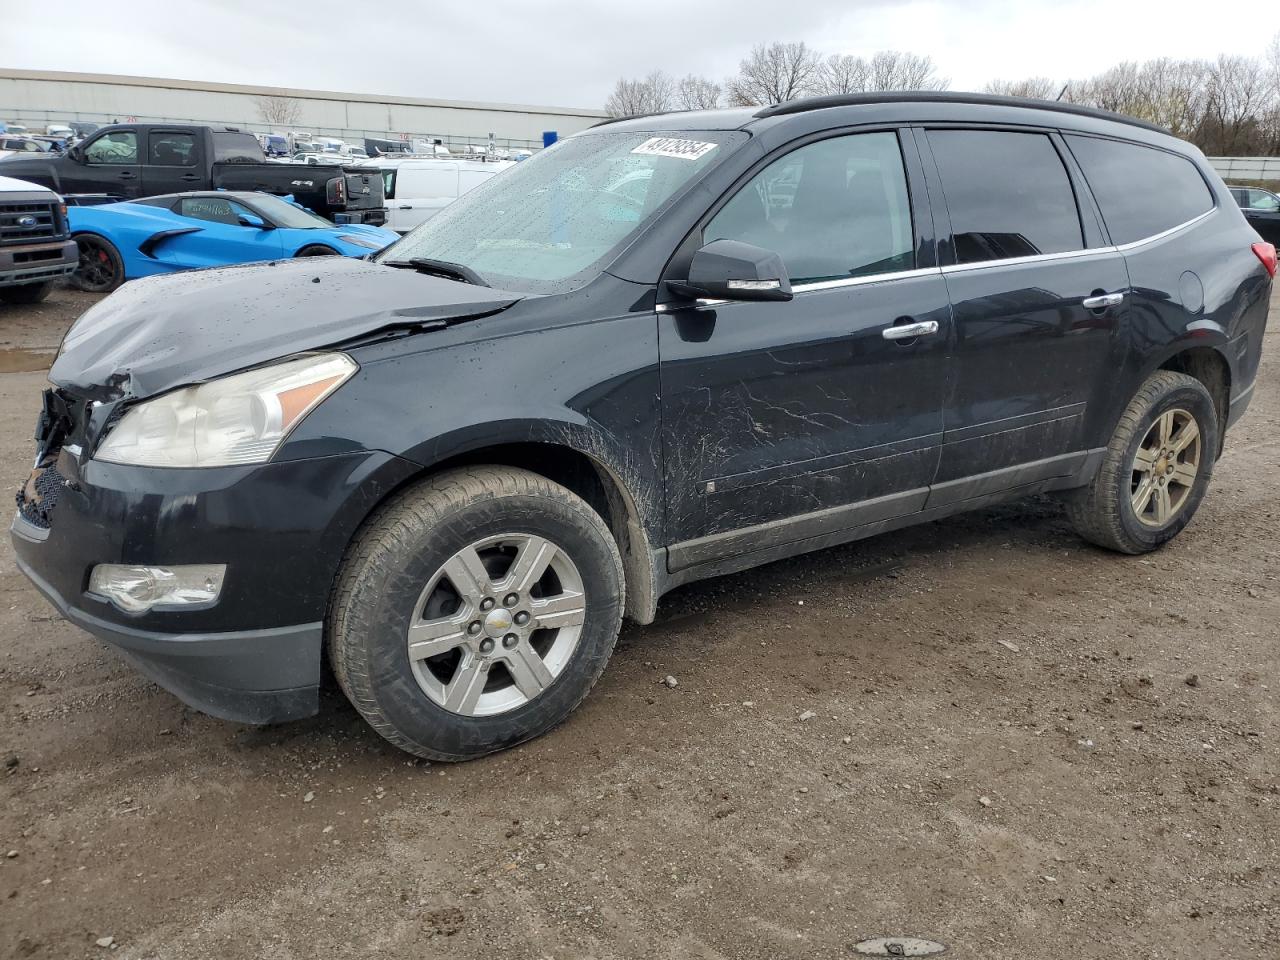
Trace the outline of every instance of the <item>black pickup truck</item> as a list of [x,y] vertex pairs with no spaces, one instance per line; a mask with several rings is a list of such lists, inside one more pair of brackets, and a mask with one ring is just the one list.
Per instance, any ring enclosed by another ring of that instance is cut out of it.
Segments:
[[176,124],[108,125],[60,156],[49,153],[0,159],[0,174],[48,186],[75,204],[77,195],[93,196],[96,200],[126,200],[193,190],[217,189],[262,191],[278,195],[292,195],[296,202],[336,222],[382,225],[386,218],[382,178],[377,171],[268,162],[255,136],[234,128]]

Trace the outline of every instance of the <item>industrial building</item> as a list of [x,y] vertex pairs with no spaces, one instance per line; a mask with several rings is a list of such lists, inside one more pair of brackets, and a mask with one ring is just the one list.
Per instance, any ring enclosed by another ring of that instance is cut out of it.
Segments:
[[372,95],[155,78],[0,68],[0,120],[18,121],[33,129],[50,123],[81,120],[99,123],[120,122],[183,121],[235,126],[257,133],[299,131],[357,141],[367,137],[398,139],[429,138],[457,147],[486,143],[491,133],[499,147],[541,147],[545,131],[556,131],[561,137],[590,126],[606,117],[602,111],[582,109]]

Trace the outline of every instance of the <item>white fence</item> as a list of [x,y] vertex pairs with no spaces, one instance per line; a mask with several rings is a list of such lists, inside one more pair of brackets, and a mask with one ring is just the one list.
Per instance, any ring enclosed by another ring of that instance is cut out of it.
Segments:
[[1207,159],[1215,170],[1227,181],[1254,181],[1271,180],[1280,181],[1280,157],[1211,157]]

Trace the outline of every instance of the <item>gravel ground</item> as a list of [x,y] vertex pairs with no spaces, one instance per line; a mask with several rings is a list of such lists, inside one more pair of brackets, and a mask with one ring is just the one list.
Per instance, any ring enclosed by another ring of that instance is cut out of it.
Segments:
[[[58,618],[16,570],[6,537],[0,551],[0,957],[267,958],[363,957],[552,958],[807,958],[855,956],[853,942],[883,934],[931,937],[962,958],[1260,958],[1280,951],[1280,775],[1276,691],[1280,683],[1280,502],[1272,476],[1280,451],[1280,335],[1271,333],[1253,409],[1233,432],[1200,516],[1171,547],[1143,559],[1117,557],[1082,544],[1048,498],[979,512],[679,590],[662,601],[656,625],[626,628],[613,662],[588,702],[558,731],[508,753],[456,767],[409,761],[372,734],[338,695],[327,695],[318,719],[267,729],[234,726],[196,714],[131,670],[112,652]],[[41,307],[0,307],[0,487],[14,490],[30,468],[30,432],[46,367],[66,325],[94,299],[62,289]]]

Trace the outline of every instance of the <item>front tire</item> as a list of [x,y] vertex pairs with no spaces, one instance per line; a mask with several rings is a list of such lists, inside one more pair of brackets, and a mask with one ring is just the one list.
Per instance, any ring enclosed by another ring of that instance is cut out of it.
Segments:
[[10,304],[18,305],[33,304],[40,302],[47,298],[53,287],[53,281],[46,281],[41,283],[29,284],[0,288],[0,300]]
[[379,734],[404,751],[433,760],[460,761],[509,747],[549,731],[577,707],[600,677],[616,642],[624,605],[624,581],[620,556],[606,523],[588,504],[567,489],[529,471],[503,467],[471,467],[444,472],[402,492],[370,519],[349,549],[336,582],[326,629],[329,656],[337,680],[350,701]]
[[1068,515],[1077,532],[1086,540],[1111,550],[1134,555],[1153,551],[1176,536],[1191,521],[1208,487],[1219,445],[1220,426],[1213,400],[1203,383],[1186,374],[1163,370],[1148,377],[1121,417],[1097,474],[1089,485],[1067,496]]

